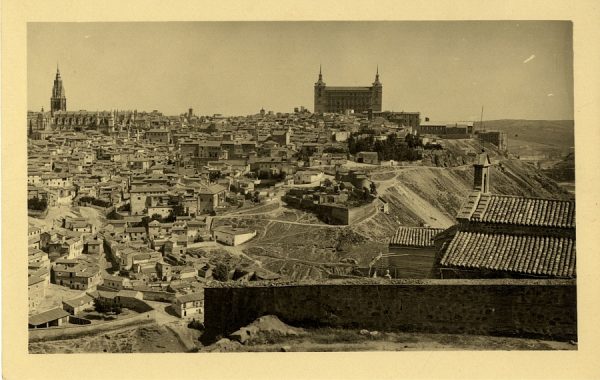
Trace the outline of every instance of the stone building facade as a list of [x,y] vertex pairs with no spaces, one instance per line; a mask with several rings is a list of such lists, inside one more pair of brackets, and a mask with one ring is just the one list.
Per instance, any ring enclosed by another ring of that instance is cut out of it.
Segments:
[[321,70],[320,69],[318,81],[314,84],[314,113],[342,113],[349,109],[359,113],[371,111],[378,112],[382,111],[382,84],[379,80],[378,69],[372,86],[358,87],[335,87],[327,86],[323,79]]

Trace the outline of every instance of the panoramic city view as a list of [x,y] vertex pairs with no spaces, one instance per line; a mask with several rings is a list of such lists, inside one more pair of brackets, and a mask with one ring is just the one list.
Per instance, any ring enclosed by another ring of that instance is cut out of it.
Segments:
[[575,175],[572,23],[559,21],[484,21],[480,22],[184,22],[162,23],[29,23],[27,29],[27,169],[29,352],[33,354],[68,353],[158,353],[467,350],[577,350]]

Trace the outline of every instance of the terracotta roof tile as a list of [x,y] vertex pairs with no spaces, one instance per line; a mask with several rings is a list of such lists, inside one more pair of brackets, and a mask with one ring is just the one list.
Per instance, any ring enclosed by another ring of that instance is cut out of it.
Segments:
[[575,277],[575,264],[576,258],[575,239],[568,237],[496,234],[471,232],[459,232],[454,237],[443,254],[440,263],[444,266],[503,271],[535,275],[563,277]]
[[408,246],[417,247],[429,247],[433,246],[433,237],[444,230],[443,229],[424,227],[400,227],[390,241],[390,245]]
[[[500,195],[483,194],[477,199],[473,197],[463,207],[459,213],[458,217],[468,219],[472,221],[491,223],[535,226],[548,227],[571,228],[575,228],[575,202],[572,200],[553,200]],[[472,202],[478,203],[474,206]]]

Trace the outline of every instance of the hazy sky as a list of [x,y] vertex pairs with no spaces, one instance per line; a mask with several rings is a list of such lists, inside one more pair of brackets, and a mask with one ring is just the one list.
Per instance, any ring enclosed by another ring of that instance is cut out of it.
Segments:
[[181,114],[191,106],[196,114],[245,115],[255,113],[262,107],[268,110],[288,112],[301,105],[313,110],[313,87],[322,63],[324,81],[329,85],[371,85],[378,64],[383,87],[383,109],[398,111],[418,111],[434,120],[478,120],[484,104],[484,119],[514,118],[535,119],[573,119],[572,26],[567,22],[516,22],[252,22],[118,23],[29,23],[28,28],[28,107],[32,110],[47,109],[58,61],[67,97],[67,110],[157,109],[167,114]]

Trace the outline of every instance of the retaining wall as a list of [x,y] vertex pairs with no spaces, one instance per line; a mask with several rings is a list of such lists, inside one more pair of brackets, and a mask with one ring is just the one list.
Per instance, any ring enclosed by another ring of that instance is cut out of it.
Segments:
[[172,303],[175,299],[175,293],[166,292],[162,291],[158,291],[140,290],[140,292],[144,294],[143,295],[144,300],[163,302]]
[[564,339],[577,339],[576,285],[574,280],[507,280],[503,279],[481,280],[386,280],[366,279],[362,280],[344,280],[326,284],[281,284],[240,286],[224,284],[219,287],[206,288],[204,302],[205,310],[204,321],[208,338],[228,334],[264,315],[275,314],[283,321],[295,326],[325,326],[347,328],[362,328],[387,331],[417,331],[435,333],[462,333],[488,335],[525,336]]

